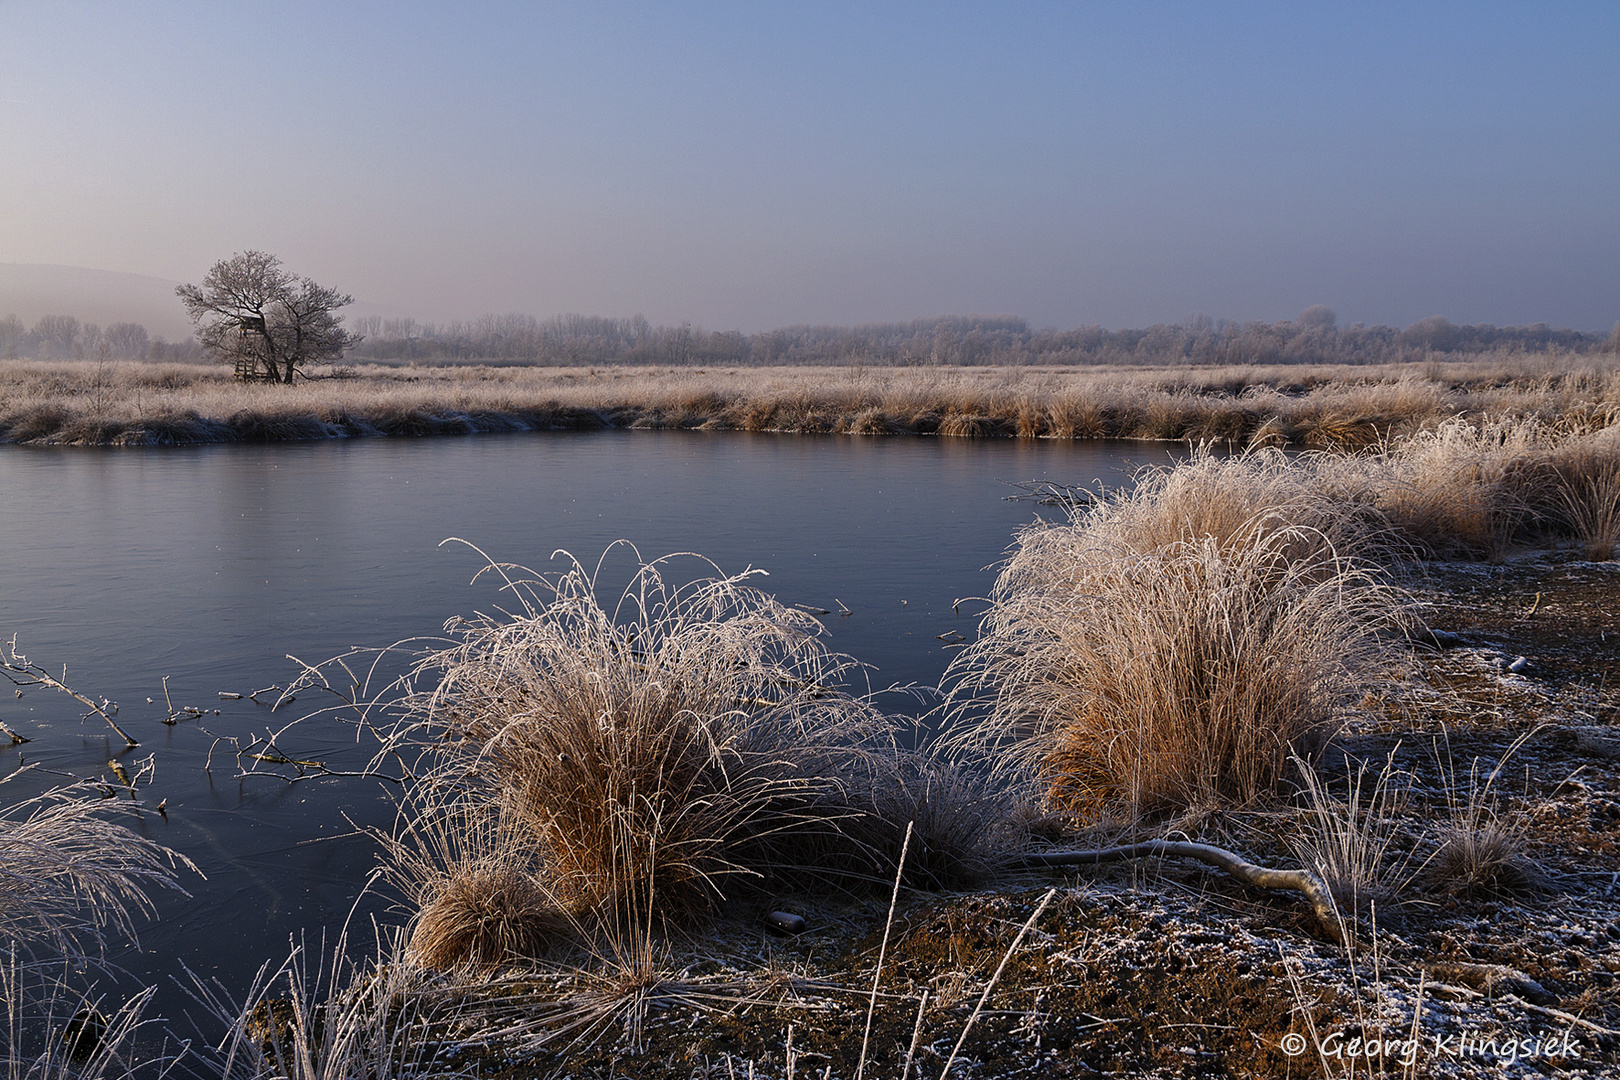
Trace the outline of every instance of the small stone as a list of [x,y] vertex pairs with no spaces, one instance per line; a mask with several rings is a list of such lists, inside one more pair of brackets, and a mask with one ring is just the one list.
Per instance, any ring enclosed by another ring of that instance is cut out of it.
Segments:
[[783,911],[772,911],[764,918],[768,927],[782,934],[798,934],[806,928],[806,920],[801,916]]

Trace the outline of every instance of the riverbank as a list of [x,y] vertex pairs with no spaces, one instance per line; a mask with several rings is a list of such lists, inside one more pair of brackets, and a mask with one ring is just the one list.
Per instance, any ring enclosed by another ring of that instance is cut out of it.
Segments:
[[[1336,943],[1298,893],[1259,889],[1187,859],[1050,870],[1005,869],[976,888],[941,892],[908,887],[841,896],[812,889],[744,890],[691,933],[644,935],[627,926],[584,953],[488,968],[425,972],[398,943],[352,986],[394,979],[393,997],[335,996],[334,1006],[361,1038],[343,1052],[475,1076],[772,1077],[1050,1076],[1259,1077],[1402,1075],[1485,1078],[1503,1075],[1610,1076],[1620,1059],[1620,746],[1616,658],[1605,640],[1620,593],[1620,567],[1542,550],[1490,568],[1476,563],[1430,564],[1407,580],[1436,646],[1398,656],[1315,767],[1325,795],[1191,808],[1174,827],[1269,866],[1316,865],[1323,876],[1350,874],[1364,891],[1342,914],[1357,930],[1349,945]],[[1061,820],[1029,821],[1036,844],[1086,845],[1158,831],[1148,821],[1068,831]],[[778,934],[776,911],[804,920],[798,933]],[[292,1021],[282,1031],[290,1054],[301,1039]],[[1466,837],[1468,859],[1447,861]],[[331,1055],[316,1033],[313,1056]]]
[[[926,762],[897,757],[863,734],[859,758],[834,753],[846,722],[881,723],[810,680],[760,662],[761,628],[732,637],[734,584],[669,603],[657,588],[632,590],[658,618],[615,632],[577,578],[553,579],[529,614],[460,626],[464,642],[429,666],[444,678],[408,738],[438,748],[425,836],[403,879],[417,917],[384,966],[422,979],[407,999],[444,1009],[415,1046],[422,1059],[487,1075],[1012,1077],[1112,1073],[1153,1076],[1431,1075],[1609,1075],[1620,1061],[1619,751],[1612,628],[1620,571],[1522,517],[1480,561],[1412,561],[1422,535],[1409,504],[1376,505],[1345,489],[1347,458],[1220,457],[1204,455],[1021,532],[980,631],[947,677],[947,715],[968,719]],[[1164,834],[1228,850],[1255,864],[1223,875],[1192,859],[1151,858],[1087,868],[1030,868],[1053,848],[1098,851]],[[860,842],[823,865],[821,817],[802,810],[830,804]],[[1326,920],[1314,900],[1257,869],[1299,867],[1332,897]],[[797,718],[794,756],[770,743],[784,711]],[[785,630],[799,616],[757,597],[741,615],[767,614]],[[1501,481],[1454,458],[1448,472]],[[537,816],[534,784],[552,796]]]
[[374,365],[333,369],[294,386],[236,384],[219,365],[0,361],[0,442],[31,445],[130,446],[608,428],[665,428],[871,435],[915,433],[963,437],[1089,438],[1260,441],[1309,448],[1358,448],[1397,438],[1459,415],[1477,419],[1529,417],[1573,431],[1606,426],[1620,416],[1620,360],[1554,353],[1520,353],[1454,362],[1437,353],[1426,363],[1360,366],[688,368],[393,367]]

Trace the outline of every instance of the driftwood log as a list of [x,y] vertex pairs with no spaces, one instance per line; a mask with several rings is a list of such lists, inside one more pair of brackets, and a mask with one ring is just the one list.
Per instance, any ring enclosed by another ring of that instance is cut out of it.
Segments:
[[1284,889],[1302,893],[1307,899],[1324,931],[1336,944],[1352,945],[1350,931],[1320,878],[1307,870],[1277,870],[1250,863],[1234,852],[1207,844],[1185,841],[1153,840],[1110,848],[1029,853],[1023,857],[1022,864],[1029,867],[1050,867],[1091,864],[1146,857],[1189,858],[1220,868],[1238,880],[1260,888]]

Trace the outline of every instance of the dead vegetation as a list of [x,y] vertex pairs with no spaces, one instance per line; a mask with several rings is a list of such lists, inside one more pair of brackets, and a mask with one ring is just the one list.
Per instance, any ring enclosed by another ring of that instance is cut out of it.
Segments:
[[915,823],[913,883],[942,888],[972,881],[994,865],[1005,817],[962,776],[899,745],[900,722],[845,685],[855,666],[825,649],[818,622],[752,586],[753,574],[674,579],[669,559],[644,564],[621,595],[604,605],[594,573],[577,562],[550,577],[499,565],[521,613],[451,625],[460,644],[426,658],[418,673],[430,688],[408,699],[410,718],[396,736],[399,746],[431,748],[419,774],[408,828],[392,840],[405,887],[420,910],[411,948],[424,963],[489,963],[639,934],[662,934],[699,925],[730,901],[766,890],[809,886],[859,892],[893,877],[908,823]]
[[[105,960],[110,942],[129,939],[137,921],[153,911],[150,891],[180,889],[180,874],[196,869],[184,858],[125,826],[135,816],[129,807],[106,803],[95,793],[61,790],[0,805],[0,1014],[0,1075],[9,1080],[160,1077],[171,1071],[182,1051],[171,1045],[153,1046],[136,1058],[135,1043],[149,1025],[143,1017],[156,989],[127,992],[115,988],[117,971]],[[0,780],[14,782],[18,771]]]
[[1369,365],[762,367],[355,367],[289,386],[233,384],[228,368],[198,364],[5,361],[0,364],[0,442],[64,445],[137,445],[605,428],[674,428],[871,435],[909,433],[964,437],[1132,438],[1275,443],[1314,448],[1360,448],[1412,434],[1460,414],[1473,420],[1529,417],[1570,430],[1611,424],[1620,408],[1620,383],[1610,356],[1551,353],[1489,354],[1464,361],[1436,355],[1425,363]]

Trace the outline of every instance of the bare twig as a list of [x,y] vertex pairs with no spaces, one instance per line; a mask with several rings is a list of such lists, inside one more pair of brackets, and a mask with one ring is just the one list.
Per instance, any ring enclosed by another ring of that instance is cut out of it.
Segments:
[[63,692],[88,707],[91,714],[98,715],[130,746],[136,746],[140,743],[120,727],[111,714],[115,707],[105,701],[99,704],[69,687],[61,680],[54,677],[44,668],[29,661],[26,656],[18,652],[15,634],[5,646],[4,652],[0,654],[0,666],[9,682],[20,688],[42,686]]

